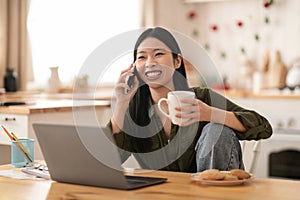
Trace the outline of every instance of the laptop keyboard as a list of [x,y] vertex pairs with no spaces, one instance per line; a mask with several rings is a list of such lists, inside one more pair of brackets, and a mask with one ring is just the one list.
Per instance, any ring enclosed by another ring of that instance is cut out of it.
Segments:
[[126,179],[129,186],[138,186],[145,185],[143,186],[147,185],[158,184],[156,183],[164,182],[164,178],[147,177],[139,176],[125,176]]
[[129,176],[125,176],[128,183],[128,184],[133,185],[137,184],[148,183],[151,178],[145,177]]
[[127,181],[128,185],[133,186],[144,184],[148,183],[150,182],[145,181],[133,180],[129,180]]

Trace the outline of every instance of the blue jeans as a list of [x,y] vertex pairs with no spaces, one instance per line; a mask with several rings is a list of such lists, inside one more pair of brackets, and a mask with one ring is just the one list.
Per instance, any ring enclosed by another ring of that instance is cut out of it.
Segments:
[[238,139],[233,130],[228,127],[221,124],[213,123],[209,123],[204,127],[201,135],[197,143],[195,148],[196,152],[197,171],[200,172],[207,169],[218,169],[224,171],[235,169],[244,169],[244,166],[242,158],[242,152],[240,144]]

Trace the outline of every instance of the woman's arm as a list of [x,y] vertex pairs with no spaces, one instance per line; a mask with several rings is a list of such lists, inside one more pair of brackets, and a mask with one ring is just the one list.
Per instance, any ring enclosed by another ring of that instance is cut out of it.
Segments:
[[270,137],[272,133],[272,128],[267,119],[261,115],[254,111],[246,109],[232,102],[223,96],[209,89],[205,88],[194,88],[197,98],[195,99],[185,100],[186,103],[190,103],[192,105],[185,108],[181,107],[175,108],[179,111],[183,111],[189,114],[178,114],[175,116],[191,119],[186,123],[181,126],[186,126],[199,121],[205,121],[218,123],[223,124],[235,130],[239,139],[251,140],[252,139],[256,140]]
[[112,133],[115,134],[121,132],[121,131],[123,127],[124,122],[125,114],[127,108],[124,106],[119,106],[118,103],[117,103],[114,109],[113,114],[110,120],[111,124]]
[[[111,120],[111,126],[113,135],[114,134],[120,132],[122,129],[124,124],[125,114],[128,108],[130,100],[132,99],[138,88],[138,81],[136,77],[134,77],[134,83],[132,88],[131,88],[125,83],[126,77],[127,76],[132,76],[133,74],[133,64],[131,64],[127,69],[122,71],[119,78],[115,88],[116,99],[116,103],[113,107],[113,112],[110,122]],[[128,92],[126,93],[123,91],[127,90]]]
[[[223,124],[231,128],[240,132],[244,132],[247,130],[244,126],[237,118],[233,112],[228,111],[213,107],[208,106],[207,110],[208,109],[211,115],[205,116],[209,119],[203,121],[211,120],[209,121],[213,122]],[[198,104],[201,104],[204,103],[199,100]],[[204,105],[200,106],[203,107],[203,106]]]
[[237,118],[233,112],[228,111],[214,107],[210,106],[199,99],[189,100],[188,99],[183,102],[185,103],[189,103],[194,105],[186,108],[180,107],[176,108],[176,110],[189,113],[184,115],[182,114],[175,115],[179,118],[189,118],[190,120],[183,124],[182,125],[182,126],[186,126],[196,122],[201,121],[213,122],[225,125],[231,128],[240,132],[244,132],[247,130],[246,129],[243,125]]

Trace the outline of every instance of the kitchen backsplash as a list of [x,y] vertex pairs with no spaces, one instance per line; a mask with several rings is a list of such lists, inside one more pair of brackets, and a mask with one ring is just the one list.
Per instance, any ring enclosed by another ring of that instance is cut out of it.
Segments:
[[[235,0],[213,1],[198,3],[185,3],[181,0],[165,0],[163,1],[156,1],[154,25],[160,25],[180,32],[189,36],[204,47],[215,63],[218,70],[228,81],[234,87],[249,87],[245,89],[251,89],[252,85],[252,79],[254,71],[261,71],[265,64],[266,55],[268,54],[269,58],[268,67],[272,67],[275,59],[275,54],[280,53],[281,60],[287,69],[291,68],[296,59],[300,58],[300,0]],[[249,76],[249,72],[251,76],[250,82],[247,82],[244,76]]]

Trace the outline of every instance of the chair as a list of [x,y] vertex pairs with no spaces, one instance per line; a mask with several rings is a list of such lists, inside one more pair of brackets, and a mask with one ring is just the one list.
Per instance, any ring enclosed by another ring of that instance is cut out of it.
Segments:
[[257,140],[259,141],[241,141],[242,150],[243,154],[243,159],[245,163],[245,167],[247,171],[253,174],[256,172],[256,169],[259,156],[261,148],[261,140]]

